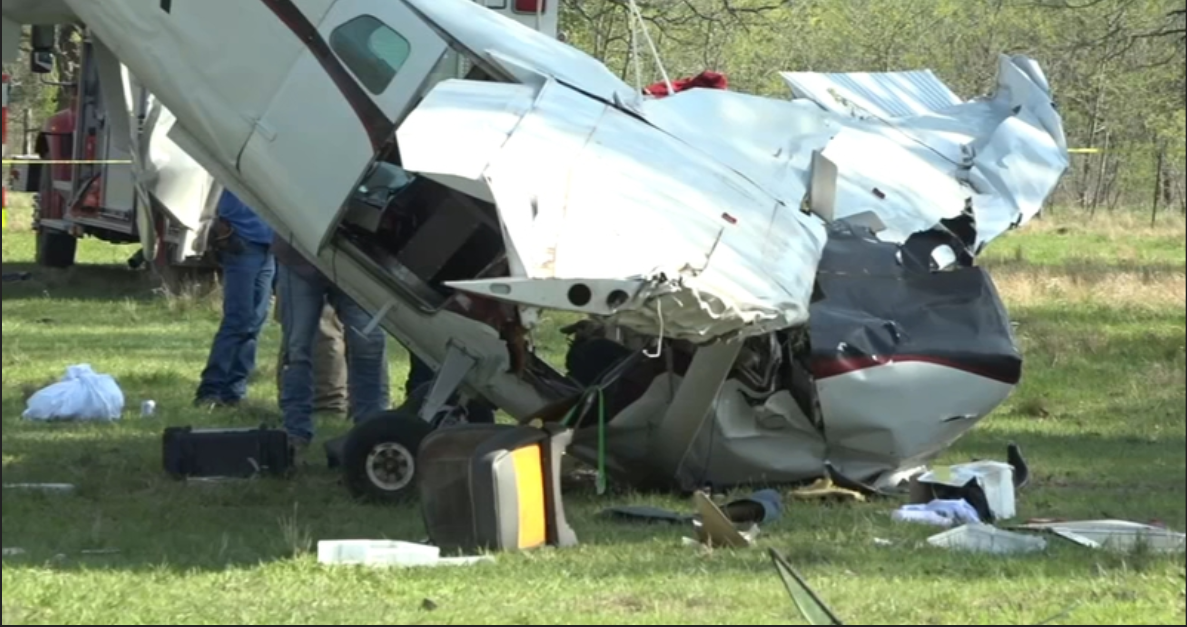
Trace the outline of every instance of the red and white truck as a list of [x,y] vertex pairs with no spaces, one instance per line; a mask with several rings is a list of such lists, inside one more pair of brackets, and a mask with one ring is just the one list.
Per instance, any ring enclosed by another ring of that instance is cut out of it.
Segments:
[[[65,107],[48,118],[36,134],[31,155],[13,156],[9,176],[13,190],[35,194],[32,225],[36,233],[36,261],[41,266],[61,268],[73,265],[78,238],[89,236],[116,244],[144,243],[146,230],[150,230],[154,262],[161,267],[202,264],[204,247],[199,240],[202,215],[217,187],[208,173],[161,133],[162,122],[172,123],[170,117],[126,71],[117,73],[100,69],[123,66],[97,63],[93,47],[84,32],[77,82],[61,85]],[[35,75],[53,68],[45,59],[55,51],[45,45],[57,38],[37,32],[53,26],[34,26],[32,62]],[[105,104],[113,99],[112,89],[132,95],[133,111],[118,111]],[[132,150],[143,150],[140,172],[135,171]],[[146,261],[139,252],[128,260],[135,267]]]

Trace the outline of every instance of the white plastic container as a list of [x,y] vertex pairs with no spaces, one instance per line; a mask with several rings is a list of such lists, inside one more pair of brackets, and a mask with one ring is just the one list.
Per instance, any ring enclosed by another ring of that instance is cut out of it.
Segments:
[[993,461],[976,462],[936,468],[920,476],[917,481],[924,484],[936,484],[959,488],[975,480],[984,491],[989,509],[998,521],[1010,520],[1016,516],[1016,511],[1013,467],[1005,463]]
[[368,566],[379,567],[399,567],[435,566],[441,563],[439,547],[407,543],[400,543],[401,545],[393,548],[379,547],[368,548],[363,563]]
[[375,540],[328,540],[318,542],[318,563],[329,565],[425,565],[434,563],[440,559],[440,548],[431,546],[399,541]]

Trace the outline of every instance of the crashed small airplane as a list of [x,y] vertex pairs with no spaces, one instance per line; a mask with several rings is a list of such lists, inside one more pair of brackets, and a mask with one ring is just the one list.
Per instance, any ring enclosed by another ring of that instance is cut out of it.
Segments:
[[[583,52],[470,0],[45,0],[4,2],[5,20],[30,22],[37,11],[79,21],[176,116],[167,136],[247,203],[367,310],[383,328],[438,371],[435,381],[401,408],[355,427],[340,452],[348,484],[357,495],[392,500],[411,493],[417,447],[429,432],[464,420],[466,400],[483,398],[520,421],[573,419],[579,426],[570,453],[640,487],[728,487],[815,479],[831,468],[858,482],[880,486],[942,452],[1004,401],[1021,378],[1021,357],[992,279],[974,261],[992,240],[1034,218],[1068,166],[1066,139],[1047,81],[1034,60],[1002,56],[995,94],[963,101],[929,71],[858,74],[784,73],[791,98],[766,98],[716,89],[692,89],[653,98],[630,86]],[[543,309],[577,314],[564,374],[536,356],[530,337]]]

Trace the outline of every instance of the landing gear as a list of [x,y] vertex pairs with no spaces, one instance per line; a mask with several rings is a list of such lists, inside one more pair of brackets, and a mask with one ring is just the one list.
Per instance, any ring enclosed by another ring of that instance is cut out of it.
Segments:
[[414,409],[406,406],[378,415],[356,426],[343,441],[341,462],[347,489],[355,498],[376,503],[401,503],[415,496],[416,454],[422,442],[433,430],[432,425],[421,419]]
[[467,422],[465,409],[450,404],[466,376],[479,362],[457,345],[452,345],[432,383],[411,396],[405,404],[398,409],[380,414],[356,425],[343,439],[327,443],[326,452],[331,467],[340,466],[344,475],[346,487],[355,498],[371,502],[393,504],[405,502],[416,495],[417,466],[416,457],[422,442],[433,430]]

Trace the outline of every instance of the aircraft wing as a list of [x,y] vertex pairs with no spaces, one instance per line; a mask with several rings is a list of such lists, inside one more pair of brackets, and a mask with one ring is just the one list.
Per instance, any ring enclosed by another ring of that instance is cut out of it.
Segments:
[[837,219],[867,212],[878,214],[887,227],[881,239],[900,243],[914,233],[932,228],[944,220],[957,218],[970,206],[975,220],[977,251],[1009,229],[1021,226],[1037,215],[1069,165],[1066,137],[1046,79],[1033,59],[1003,55],[1000,59],[997,90],[991,97],[963,102],[930,71],[834,74],[812,73],[783,73],[795,99],[809,100],[835,115],[844,126],[823,154],[838,166]]
[[434,88],[397,130],[405,168],[495,202],[508,244],[513,276],[509,279],[454,282],[453,287],[520,304],[614,316],[619,323],[644,333],[701,342],[731,334],[756,335],[806,322],[817,266],[825,240],[823,222],[800,211],[808,174],[784,159],[787,174],[783,198],[715,158],[635,116],[549,78],[539,87],[448,80]]

